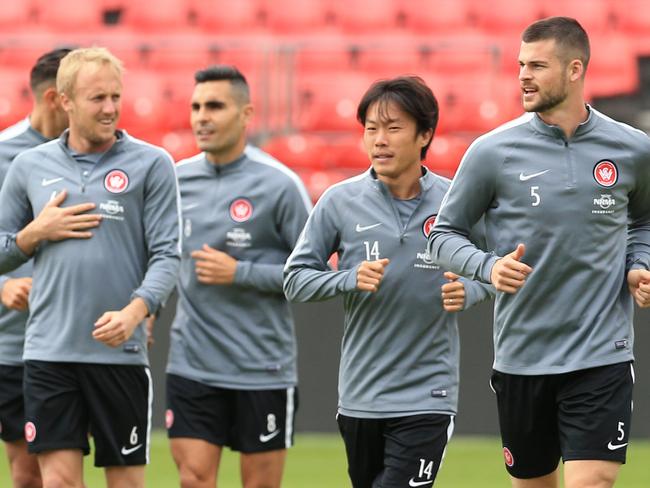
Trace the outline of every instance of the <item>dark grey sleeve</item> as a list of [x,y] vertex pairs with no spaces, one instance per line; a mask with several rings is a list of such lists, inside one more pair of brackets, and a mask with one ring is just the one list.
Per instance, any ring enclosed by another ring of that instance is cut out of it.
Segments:
[[28,198],[26,188],[27,174],[27,166],[19,155],[10,167],[0,191],[0,274],[4,274],[18,267],[31,258],[16,245],[16,234],[35,218]]
[[434,261],[444,268],[471,279],[489,283],[492,266],[498,258],[493,253],[481,250],[471,240],[470,235],[475,225],[488,209],[494,197],[495,176],[496,168],[495,155],[479,146],[470,146],[443,201],[429,239],[428,250]]
[[[289,252],[293,250],[307,219],[312,203],[304,197],[308,194],[304,188],[300,188],[296,185],[303,185],[298,181],[290,181],[283,190],[278,199],[275,209],[275,223],[281,234]],[[283,272],[284,264],[269,264],[246,261],[238,261],[235,277],[236,284],[254,288],[261,291],[283,293]]]
[[133,293],[132,298],[139,297],[143,299],[147,305],[150,314],[155,314],[168,297],[176,283],[180,262],[180,232],[179,195],[175,170],[171,157],[162,154],[149,171],[145,185],[145,189],[142,218],[149,257],[147,269],[142,284]]
[[630,195],[628,210],[629,221],[628,228],[628,239],[626,265],[626,269],[645,269],[650,270],[650,141],[645,137],[642,153],[636,166],[636,183],[634,191]]
[[321,198],[309,217],[293,252],[288,258],[284,271],[284,292],[288,299],[296,302],[317,301],[331,298],[339,294],[356,290],[356,268],[340,271],[332,271],[328,264],[329,257],[336,251],[339,240],[338,230],[335,224],[338,220],[333,214],[334,210],[328,198]]

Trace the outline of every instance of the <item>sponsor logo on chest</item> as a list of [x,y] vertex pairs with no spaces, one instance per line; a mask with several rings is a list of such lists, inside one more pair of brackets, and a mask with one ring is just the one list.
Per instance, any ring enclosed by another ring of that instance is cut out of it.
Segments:
[[125,211],[124,207],[116,200],[108,200],[99,204],[99,209],[101,214],[104,219],[123,221],[124,217],[123,215]]
[[593,206],[598,208],[592,209],[592,214],[610,214],[614,213],[615,209],[616,202],[611,194],[602,194],[598,197],[593,199]]
[[240,228],[234,228],[226,233],[226,245],[232,247],[243,248],[247,248],[251,246],[252,242],[252,236],[249,232],[244,229]]

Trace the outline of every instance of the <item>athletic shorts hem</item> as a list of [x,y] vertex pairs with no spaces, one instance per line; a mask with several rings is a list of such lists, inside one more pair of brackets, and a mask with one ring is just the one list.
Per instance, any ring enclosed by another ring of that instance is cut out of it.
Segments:
[[0,437],[1,440],[6,443],[10,443],[18,441],[25,440],[24,435],[25,434],[19,433],[15,435],[8,434],[10,435],[6,435],[3,433]]
[[33,445],[28,444],[28,452],[31,454],[39,454],[48,451],[64,450],[75,449],[82,451],[83,455],[86,456],[90,454],[90,447],[79,446],[79,443],[67,442],[58,442],[56,443],[50,443],[40,444],[32,446]]
[[608,461],[619,462],[622,464],[626,464],[626,454],[613,452],[611,455],[607,455],[606,453],[594,451],[593,452],[586,451],[582,452],[569,453],[562,456],[562,462],[573,461]]
[[225,441],[217,439],[214,437],[207,435],[198,434],[194,432],[173,432],[169,429],[167,432],[167,437],[170,439],[185,438],[189,439],[202,440],[209,443],[219,447],[229,447]]

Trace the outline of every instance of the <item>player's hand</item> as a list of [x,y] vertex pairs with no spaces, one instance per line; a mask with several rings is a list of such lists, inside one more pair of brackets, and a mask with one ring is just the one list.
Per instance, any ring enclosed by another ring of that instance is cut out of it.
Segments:
[[514,294],[523,286],[528,275],[532,272],[532,268],[520,261],[525,253],[525,245],[520,243],[514,251],[496,261],[491,272],[491,282],[497,290],[507,293]]
[[627,277],[628,286],[630,293],[639,307],[644,308],[650,307],[650,271],[641,269],[633,269],[628,272]]
[[201,250],[193,251],[190,256],[196,260],[195,269],[197,279],[200,283],[212,285],[221,285],[234,283],[237,264],[237,260],[225,253],[210,247],[205,243]]
[[378,291],[380,284],[383,278],[385,267],[391,262],[386,258],[385,258],[374,261],[363,261],[358,268],[357,273],[357,289],[361,291],[376,292]]
[[448,271],[444,273],[444,277],[450,281],[442,285],[441,289],[442,293],[441,293],[444,310],[448,312],[458,312],[464,310],[465,298],[465,290],[463,282],[459,280],[460,276]]
[[27,310],[28,306],[28,298],[32,285],[32,277],[25,277],[23,278],[18,278],[8,279],[4,284],[2,288],[1,297],[2,304],[6,307],[10,309],[21,311]]
[[41,241],[56,241],[73,238],[78,239],[87,239],[93,236],[89,229],[99,226],[102,217],[98,214],[91,214],[85,213],[95,208],[95,204],[90,202],[64,207],[60,207],[67,197],[67,191],[63,190],[49,201],[37,217],[18,233],[17,244],[26,254],[31,255]]
[[117,311],[106,311],[94,324],[95,329],[92,334],[94,339],[111,347],[116,347],[129,340],[136,328],[144,319],[147,316],[148,312],[145,302],[140,298],[136,298],[128,305],[121,310]]

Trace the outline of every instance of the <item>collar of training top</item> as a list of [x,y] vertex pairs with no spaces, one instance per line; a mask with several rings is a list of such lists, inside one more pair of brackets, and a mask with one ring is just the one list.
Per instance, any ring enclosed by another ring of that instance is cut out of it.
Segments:
[[245,152],[238,157],[232,161],[224,164],[216,164],[211,162],[207,159],[207,155],[205,152],[203,161],[206,166],[217,175],[219,175],[236,171],[244,164],[247,159]]
[[[565,135],[562,129],[557,126],[546,124],[536,112],[531,120],[531,123],[536,130],[544,134],[561,139],[565,139]],[[590,106],[586,104],[588,115],[587,119],[578,126],[572,137],[573,138],[587,133],[593,129],[597,122],[597,117],[594,115]]]
[[[429,169],[424,166],[421,166],[422,171],[422,175],[419,179],[420,185],[421,190],[424,191],[428,190],[434,184],[435,180],[433,173]],[[377,177],[377,175],[373,168],[369,168],[367,175],[368,176],[367,181],[376,189],[380,190],[385,186]]]

